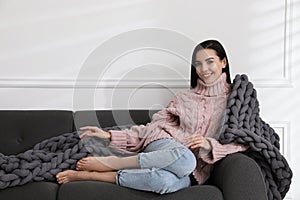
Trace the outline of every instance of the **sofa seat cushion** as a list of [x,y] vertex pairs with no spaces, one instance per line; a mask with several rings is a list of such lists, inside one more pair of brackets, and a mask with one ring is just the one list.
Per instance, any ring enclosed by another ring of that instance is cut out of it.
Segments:
[[68,199],[77,200],[93,200],[91,199],[108,200],[115,199],[130,200],[134,199],[139,200],[155,199],[162,200],[187,199],[191,200],[195,199],[216,200],[223,200],[222,193],[217,187],[209,185],[200,185],[192,186],[188,188],[181,190],[177,192],[163,195],[157,194],[150,192],[140,191],[132,189],[119,186],[114,184],[102,182],[90,181],[79,181],[77,182],[72,182],[61,185],[58,192],[58,200],[64,200]]
[[21,186],[11,187],[12,188],[7,188],[4,190],[0,190],[0,199],[3,200],[7,199],[8,200],[56,200],[58,188],[59,188],[59,185],[55,183],[47,182],[33,182]]

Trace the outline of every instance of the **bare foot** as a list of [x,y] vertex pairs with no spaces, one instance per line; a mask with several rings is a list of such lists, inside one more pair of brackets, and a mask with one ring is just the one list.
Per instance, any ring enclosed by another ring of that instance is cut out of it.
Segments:
[[60,184],[62,184],[75,181],[86,181],[90,180],[97,181],[101,181],[113,183],[116,183],[116,178],[117,172],[97,172],[81,171],[67,170],[62,172],[61,172],[56,175],[57,181]]
[[87,171],[96,171],[100,172],[109,171],[113,171],[114,169],[108,166],[108,164],[104,161],[108,158],[100,157],[85,157],[87,158],[83,158],[77,162],[76,170]]
[[62,172],[61,172],[56,175],[57,181],[59,184],[63,184],[69,182],[82,180],[86,180],[88,176],[87,176],[88,174],[84,171],[77,171],[71,170],[67,170]]

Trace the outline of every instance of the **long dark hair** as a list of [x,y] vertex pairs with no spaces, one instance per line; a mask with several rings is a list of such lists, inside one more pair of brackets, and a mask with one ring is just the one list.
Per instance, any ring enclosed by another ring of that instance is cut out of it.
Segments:
[[207,49],[211,49],[215,50],[218,57],[222,60],[225,58],[226,58],[226,64],[225,68],[222,69],[222,73],[225,72],[226,74],[226,82],[230,84],[231,84],[230,71],[228,59],[224,48],[221,43],[215,40],[207,40],[202,42],[196,46],[193,52],[191,66],[191,74],[190,87],[193,88],[197,86],[197,81],[199,78],[198,74],[196,73],[196,69],[193,65],[195,61],[196,53],[200,50]]

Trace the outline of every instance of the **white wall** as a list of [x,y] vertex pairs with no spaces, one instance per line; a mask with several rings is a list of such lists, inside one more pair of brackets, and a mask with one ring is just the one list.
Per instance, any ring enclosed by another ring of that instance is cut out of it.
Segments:
[[28,0],[24,1],[12,0],[0,0],[0,109],[69,109],[74,110],[108,108],[157,108],[165,106],[175,92],[188,87],[189,81],[189,68],[190,52],[195,44],[209,38],[216,38],[224,44],[230,59],[232,76],[237,73],[246,73],[255,84],[258,91],[263,118],[273,126],[281,136],[282,151],[292,166],[294,173],[292,188],[286,199],[300,199],[300,192],[294,189],[300,185],[300,171],[296,167],[299,163],[299,152],[297,145],[299,129],[299,110],[296,103],[300,101],[300,82],[297,78],[300,74],[298,66],[300,51],[300,0],[254,0],[242,1],[236,0],[220,1],[214,0],[210,1],[196,0],[183,1],[177,0],[133,0],[129,1],[119,0],[110,1],[106,0]]

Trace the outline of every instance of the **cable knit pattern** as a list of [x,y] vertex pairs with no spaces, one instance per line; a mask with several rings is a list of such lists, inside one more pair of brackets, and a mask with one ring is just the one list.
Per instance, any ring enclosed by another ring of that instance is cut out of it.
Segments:
[[230,92],[230,86],[226,81],[226,75],[224,72],[217,81],[211,84],[206,84],[199,79],[196,88],[185,90],[178,92],[170,102],[166,108],[154,114],[151,122],[145,125],[134,126],[129,129],[118,131],[112,130],[110,131],[112,136],[110,146],[132,152],[141,152],[149,143],[162,138],[173,138],[182,143],[183,143],[186,137],[192,134],[201,134],[208,138],[211,142],[213,150],[209,152],[201,150],[193,151],[197,159],[197,168],[194,170],[193,175],[200,185],[207,180],[213,167],[212,164],[229,154],[240,151],[244,151],[246,149],[243,145],[229,144],[221,144],[215,139],[217,138],[216,134],[218,130],[222,116],[226,107],[227,99]]

